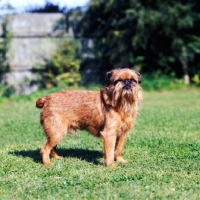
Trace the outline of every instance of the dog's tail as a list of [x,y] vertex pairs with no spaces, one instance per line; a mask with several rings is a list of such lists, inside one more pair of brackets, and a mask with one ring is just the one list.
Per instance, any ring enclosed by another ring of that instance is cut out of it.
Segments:
[[47,97],[41,97],[43,98],[39,98],[36,102],[36,107],[39,108],[43,108],[46,98]]

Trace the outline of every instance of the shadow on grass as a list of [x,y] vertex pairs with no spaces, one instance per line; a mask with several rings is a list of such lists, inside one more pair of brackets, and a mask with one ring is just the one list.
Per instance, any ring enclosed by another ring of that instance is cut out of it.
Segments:
[[[59,155],[64,157],[76,158],[78,159],[88,161],[86,162],[92,163],[96,165],[102,164],[98,159],[103,157],[103,153],[99,151],[93,150],[78,149],[72,148],[68,149],[64,149],[60,148],[62,149],[57,149],[58,156]],[[10,154],[17,156],[28,157],[34,160],[34,162],[38,163],[42,163],[42,161],[41,157],[39,153],[39,149],[37,150],[23,150],[10,152]]]

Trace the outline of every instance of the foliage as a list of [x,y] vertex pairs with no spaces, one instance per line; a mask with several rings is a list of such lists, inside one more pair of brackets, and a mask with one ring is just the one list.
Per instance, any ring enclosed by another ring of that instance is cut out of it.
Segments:
[[[200,2],[192,0],[179,0],[177,1],[171,0],[163,2],[158,0],[154,1],[149,0],[147,1],[136,0],[132,1],[110,0],[91,0],[88,8],[84,13],[82,20],[77,18],[79,30],[82,32],[82,36],[93,38],[94,44],[95,55],[98,59],[99,65],[99,71],[103,70],[106,66],[107,70],[114,68],[123,67],[135,68],[145,73],[160,73],[171,76],[181,77],[188,74],[192,77],[200,73],[199,55],[200,53],[200,29],[198,28],[200,24],[200,16],[198,8]],[[81,13],[79,10],[79,17]]]
[[142,83],[141,85],[144,91],[165,91],[181,89],[192,88],[189,86],[184,84],[183,80],[182,79],[178,79],[174,77],[170,77],[165,75],[159,74],[153,73],[155,74],[147,75],[143,75],[142,78]]
[[[7,28],[8,22],[8,18],[6,14],[2,15],[0,14],[1,33],[0,38],[0,97],[10,97],[13,92],[13,87],[8,85],[7,82],[5,74],[9,72],[10,70],[8,59],[8,52],[10,47],[10,43],[12,39],[12,34],[8,32]],[[13,10],[13,7],[8,3],[3,3],[0,8],[0,10],[3,14],[4,11],[9,11]]]
[[45,65],[42,73],[40,73],[39,81],[41,89],[42,88],[49,88],[57,86],[61,86],[63,87],[70,86],[77,87],[81,79],[79,71],[80,65],[80,61],[77,57],[78,53],[78,47],[77,43],[73,41],[69,42],[67,39],[63,39],[59,44],[57,49],[55,53],[51,56],[51,58],[45,61]]
[[8,55],[9,45],[12,38],[12,34],[7,31],[7,18],[8,17],[4,16],[1,24],[2,34],[0,40],[0,82],[5,85],[6,83],[5,77],[4,76],[10,69],[9,70]]
[[192,81],[198,85],[200,85],[200,75],[196,74],[193,78]]
[[27,12],[34,13],[62,13],[66,12],[66,7],[62,7],[62,8],[55,4],[50,2],[51,1],[46,1],[44,6],[40,6],[30,7],[27,9]]
[[[0,175],[0,199],[70,199],[74,200],[81,199],[180,199],[196,200],[200,198],[200,171],[199,167],[200,151],[200,139],[199,132],[200,128],[199,107],[199,90],[190,90],[170,92],[145,92],[145,100],[141,107],[135,126],[127,140],[124,150],[123,155],[129,162],[125,164],[118,164],[118,169],[110,169],[103,166],[102,144],[101,139],[93,137],[87,133],[80,131],[78,137],[67,135],[58,146],[58,152],[65,157],[61,160],[51,159],[55,166],[49,167],[44,167],[41,163],[41,159],[39,154],[39,150],[44,143],[44,138],[42,129],[39,124],[39,109],[34,108],[36,98],[31,100],[23,99],[17,102],[13,100],[0,103],[0,133],[1,137],[0,144],[0,150],[1,154],[0,159],[1,166]],[[41,96],[44,91],[41,93],[36,95]]]

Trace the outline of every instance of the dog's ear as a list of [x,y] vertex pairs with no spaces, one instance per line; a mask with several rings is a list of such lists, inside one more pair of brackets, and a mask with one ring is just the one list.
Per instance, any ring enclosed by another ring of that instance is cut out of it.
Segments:
[[139,72],[135,70],[136,73],[138,77],[138,83],[141,84],[142,80],[141,76]]
[[110,79],[113,73],[113,71],[109,71],[108,73],[107,71],[105,78],[105,83],[107,87],[110,83]]

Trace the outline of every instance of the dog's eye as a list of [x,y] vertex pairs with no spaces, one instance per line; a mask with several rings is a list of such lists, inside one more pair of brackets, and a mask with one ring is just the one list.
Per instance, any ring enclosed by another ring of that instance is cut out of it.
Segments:
[[131,81],[137,83],[137,81],[133,78],[132,77]]
[[114,85],[115,85],[121,81],[122,80],[116,80],[115,82],[114,80]]

